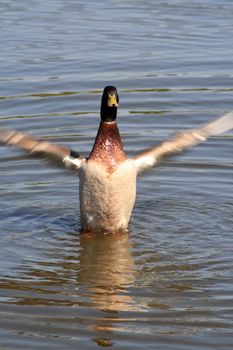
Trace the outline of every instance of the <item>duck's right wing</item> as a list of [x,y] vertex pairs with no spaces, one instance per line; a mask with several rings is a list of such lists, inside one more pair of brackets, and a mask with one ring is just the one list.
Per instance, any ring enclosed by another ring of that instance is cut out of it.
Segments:
[[57,161],[62,164],[69,168],[75,169],[79,169],[82,162],[86,160],[80,155],[76,152],[67,147],[62,146],[50,143],[46,141],[40,141],[30,135],[12,130],[6,129],[0,130],[0,142],[5,143],[3,144],[15,146],[28,152],[33,155],[37,155],[41,156]]
[[183,132],[177,135],[172,139],[164,142],[144,152],[137,155],[133,158],[138,173],[142,173],[143,171],[151,168],[157,165],[161,158],[174,154],[180,153],[186,149],[196,145],[205,141],[210,137],[220,134],[224,132],[233,128],[233,111],[230,112],[215,120],[196,129],[190,130],[186,132]]

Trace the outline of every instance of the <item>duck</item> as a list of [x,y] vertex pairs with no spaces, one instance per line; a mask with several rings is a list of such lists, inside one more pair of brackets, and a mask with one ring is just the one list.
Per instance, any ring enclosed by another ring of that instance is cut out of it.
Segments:
[[100,122],[97,134],[91,152],[87,158],[70,148],[34,138],[27,134],[9,129],[1,129],[0,134],[0,142],[11,146],[15,146],[28,152],[32,155],[37,155],[58,161],[66,167],[78,172],[81,227],[81,232],[106,233],[111,233],[123,231],[128,231],[129,224],[136,198],[136,186],[138,175],[153,168],[164,157],[179,153],[188,148],[206,141],[209,137],[220,134],[233,128],[233,110],[217,119],[202,125],[198,128],[179,133],[172,138],[138,154],[131,158],[126,155],[121,138],[117,123],[117,112],[119,104],[119,95],[116,87],[109,85],[104,88],[102,95],[100,110]]

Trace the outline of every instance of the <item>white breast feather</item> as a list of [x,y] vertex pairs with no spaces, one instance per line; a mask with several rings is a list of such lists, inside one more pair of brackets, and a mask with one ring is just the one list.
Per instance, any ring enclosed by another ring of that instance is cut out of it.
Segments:
[[91,231],[108,231],[113,232],[123,228],[127,228],[135,200],[136,194],[136,169],[133,160],[125,160],[113,173],[108,173],[105,167],[93,161],[89,161],[82,165],[79,173],[80,181],[80,196],[81,218],[83,229]]

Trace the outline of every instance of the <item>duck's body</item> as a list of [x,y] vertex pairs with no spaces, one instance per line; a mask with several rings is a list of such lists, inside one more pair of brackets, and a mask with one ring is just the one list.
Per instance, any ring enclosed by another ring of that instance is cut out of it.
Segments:
[[85,162],[80,166],[79,177],[80,212],[83,231],[98,232],[114,232],[127,229],[136,197],[136,168],[134,162],[126,157],[116,121],[116,112],[119,99],[115,88],[107,87],[107,97],[105,102],[105,94],[103,94],[101,109],[101,121],[91,153]]
[[227,114],[213,122],[196,129],[178,135],[174,138],[148,150],[130,159],[125,154],[116,122],[117,110],[119,98],[115,87],[107,86],[104,90],[102,97],[101,108],[101,120],[100,125],[93,148],[88,158],[83,158],[77,153],[68,148],[51,144],[45,141],[39,141],[27,135],[9,130],[0,131],[0,141],[10,145],[15,145],[33,154],[37,154],[55,157],[58,160],[62,161],[62,163],[79,171],[79,184],[81,222],[82,230],[90,232],[115,232],[121,230],[127,230],[135,200],[136,194],[136,182],[137,174],[142,172],[146,169],[152,168],[164,156],[180,152],[189,147],[205,141],[210,136],[219,134],[233,128],[233,111]]
[[84,231],[97,232],[114,232],[127,229],[136,197],[136,168],[134,162],[129,159],[124,161],[116,167],[116,169],[110,172],[106,168],[106,166],[92,160],[88,160],[80,169],[79,174],[80,204],[82,228]]

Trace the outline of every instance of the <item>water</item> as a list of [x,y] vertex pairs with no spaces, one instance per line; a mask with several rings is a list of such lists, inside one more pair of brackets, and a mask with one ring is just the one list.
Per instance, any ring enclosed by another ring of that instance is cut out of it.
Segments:
[[[102,347],[116,349],[182,349],[187,350],[232,349],[233,303],[232,269],[233,265],[232,141],[233,135],[231,131],[181,155],[164,160],[159,167],[141,177],[138,182],[138,194],[128,236],[82,237],[79,233],[80,226],[77,177],[70,172],[50,165],[47,161],[31,158],[18,150],[0,146],[0,275],[0,349],[96,349]],[[233,4],[230,0],[152,1],[87,1],[57,0],[53,1],[5,0],[0,3],[0,26],[1,44],[0,67],[0,127],[7,127],[30,132],[34,135],[67,145],[87,156],[90,150],[97,130],[101,90],[106,85],[115,83],[120,93],[119,125],[127,154],[133,155],[169,137],[172,133],[197,126],[232,109]]]

